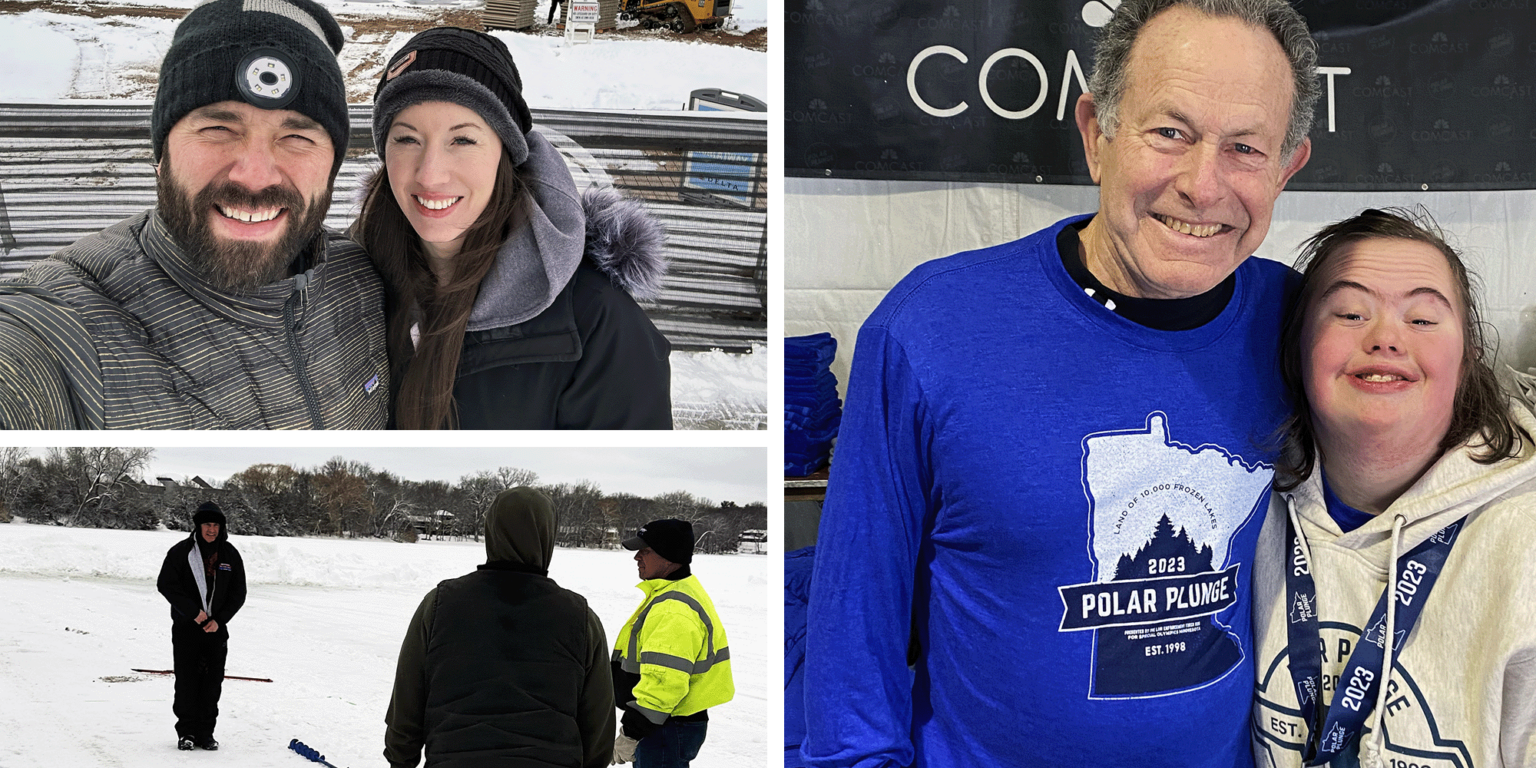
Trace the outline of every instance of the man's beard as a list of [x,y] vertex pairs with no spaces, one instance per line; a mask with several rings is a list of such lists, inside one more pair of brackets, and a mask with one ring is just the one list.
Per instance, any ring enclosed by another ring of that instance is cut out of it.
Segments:
[[[211,183],[189,199],[187,191],[176,182],[167,155],[163,158],[157,180],[159,210],[173,239],[180,247],[192,265],[211,286],[226,293],[247,294],[286,277],[294,260],[321,230],[331,199],[333,178],[323,194],[307,206],[297,190],[287,186],[272,186],[254,193],[232,182]],[[209,216],[220,215],[214,204],[249,210],[286,209],[286,227],[275,242],[228,240],[214,234]]]

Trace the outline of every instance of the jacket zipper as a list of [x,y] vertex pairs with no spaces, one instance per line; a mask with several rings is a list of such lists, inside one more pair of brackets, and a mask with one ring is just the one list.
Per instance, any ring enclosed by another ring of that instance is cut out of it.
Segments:
[[295,289],[285,303],[283,310],[285,333],[295,364],[295,369],[301,391],[311,419],[311,429],[324,429],[324,423],[307,374],[305,355],[298,341],[298,323],[295,319],[295,307],[298,302],[306,298],[310,272],[304,272],[295,276]]

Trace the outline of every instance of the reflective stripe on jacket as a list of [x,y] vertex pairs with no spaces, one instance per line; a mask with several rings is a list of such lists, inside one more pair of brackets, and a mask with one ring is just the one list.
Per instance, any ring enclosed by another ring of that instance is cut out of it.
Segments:
[[670,716],[686,716],[729,701],[734,695],[726,633],[711,601],[696,577],[691,576],[675,581],[651,579],[637,585],[646,595],[645,601],[619,632],[613,656],[624,671],[640,675],[640,682],[633,687],[634,701],[622,703],[642,713],[650,721],[659,725]]

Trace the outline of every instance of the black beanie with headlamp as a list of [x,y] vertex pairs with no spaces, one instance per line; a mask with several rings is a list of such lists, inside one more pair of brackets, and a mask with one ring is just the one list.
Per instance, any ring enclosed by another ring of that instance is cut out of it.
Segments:
[[329,12],[315,0],[212,0],[191,10],[177,26],[161,68],[151,119],[152,145],[156,164],[163,158],[166,139],[171,128],[192,110],[223,101],[240,101],[262,109],[289,109],[317,121],[331,138],[335,153],[333,173],[341,166],[349,139],[349,124],[344,83],[337,56],[344,43],[341,29]]

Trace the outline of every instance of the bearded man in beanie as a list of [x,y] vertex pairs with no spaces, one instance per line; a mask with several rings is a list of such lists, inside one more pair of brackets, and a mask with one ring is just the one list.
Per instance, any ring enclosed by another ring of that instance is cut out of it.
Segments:
[[612,661],[616,704],[623,712],[621,728],[614,745],[614,763],[633,761],[638,768],[685,768],[696,757],[705,739],[708,719],[707,708],[726,703],[735,695],[726,633],[710,598],[690,568],[695,540],[690,522],[666,518],[648,523],[621,544],[634,552],[645,600],[618,634]]
[[601,622],[581,595],[563,588],[547,576],[558,522],[549,498],[533,488],[519,487],[499,493],[485,518],[486,563],[468,575],[442,582],[424,597],[410,623],[399,655],[393,693],[387,713],[384,755],[393,768],[412,768],[425,750],[425,763],[434,768],[513,766],[520,768],[598,768],[609,764],[615,722],[605,634]]
[[246,600],[246,577],[241,556],[228,539],[225,516],[217,504],[207,501],[194,512],[192,536],[169,549],[157,580],[157,589],[171,605],[175,684],[174,709],[179,750],[219,749],[214,734],[225,667],[228,638],[227,622],[238,612]]
[[11,428],[380,428],[387,422],[389,383],[380,280],[360,247],[323,227],[334,179],[347,149],[349,125],[342,77],[336,56],[343,44],[342,31],[328,11],[315,0],[213,0],[196,7],[179,23],[161,68],[150,125],[159,204],[36,263],[12,284],[0,284],[0,426]]

